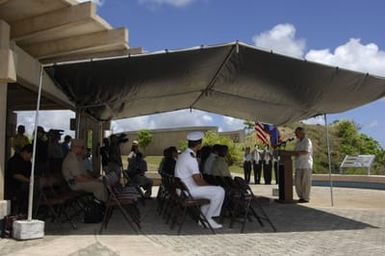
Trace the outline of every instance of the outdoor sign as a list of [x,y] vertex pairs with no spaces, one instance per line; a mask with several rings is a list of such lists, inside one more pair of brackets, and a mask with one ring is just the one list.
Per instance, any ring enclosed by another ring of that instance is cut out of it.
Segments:
[[342,163],[341,162],[340,170],[342,174],[342,168],[368,168],[368,175],[370,175],[370,169],[372,164],[373,164],[375,157],[375,155],[362,155],[354,156],[346,155]]

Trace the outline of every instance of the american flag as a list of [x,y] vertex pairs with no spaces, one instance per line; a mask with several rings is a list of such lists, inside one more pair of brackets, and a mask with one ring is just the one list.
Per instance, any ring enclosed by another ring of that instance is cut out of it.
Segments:
[[255,125],[255,127],[257,139],[261,140],[265,145],[269,145],[270,134],[265,130],[265,128],[264,124],[260,122],[256,122]]

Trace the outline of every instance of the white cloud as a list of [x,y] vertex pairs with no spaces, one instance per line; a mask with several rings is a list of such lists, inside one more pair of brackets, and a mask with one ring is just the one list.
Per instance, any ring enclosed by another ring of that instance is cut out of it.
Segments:
[[90,2],[91,1],[95,3],[100,6],[102,6],[105,2],[107,0],[76,0],[81,3],[86,2]]
[[371,129],[376,127],[380,125],[379,124],[378,120],[375,120],[366,125],[364,125],[364,128]]
[[323,125],[325,124],[324,119],[324,117],[322,116],[318,116],[316,117],[307,119],[302,121],[304,124],[311,125]]
[[222,119],[223,119],[220,126],[219,127],[219,131],[230,131],[239,130],[244,128],[244,120],[239,119],[231,117],[225,116],[223,116]]
[[351,38],[348,42],[344,44],[337,47],[333,52],[329,49],[315,50],[311,50],[307,53],[305,57],[307,60],[326,64],[345,68],[353,70],[362,72],[366,72],[377,75],[381,76],[385,76],[385,51],[380,50],[378,46],[374,43],[362,44],[360,39]]
[[[75,117],[75,113],[71,111],[40,111],[39,116],[38,125],[42,126],[47,131],[50,129],[61,129],[65,130],[65,134],[70,134],[68,135],[74,136],[74,131],[70,131],[70,119]],[[26,133],[31,135],[33,133],[35,120],[35,111],[21,111],[17,113],[17,125],[25,125],[26,129]]]
[[272,50],[279,53],[299,58],[303,57],[306,45],[305,40],[296,38],[296,28],[291,24],[278,24],[270,30],[261,33],[253,37],[253,41],[256,46]]
[[170,5],[174,7],[183,7],[188,5],[192,3],[197,0],[139,0],[137,1],[141,4],[146,4],[152,6]]
[[385,77],[385,51],[381,50],[377,44],[373,43],[363,44],[360,39],[354,38],[349,39],[346,43],[336,47],[334,50],[328,49],[312,49],[305,53],[306,44],[304,39],[296,38],[296,29],[294,25],[290,24],[278,24],[268,31],[263,32],[253,37],[253,41],[256,46],[272,50],[277,52],[296,57],[303,58],[307,60],[348,69],[361,72],[367,72],[376,75]]

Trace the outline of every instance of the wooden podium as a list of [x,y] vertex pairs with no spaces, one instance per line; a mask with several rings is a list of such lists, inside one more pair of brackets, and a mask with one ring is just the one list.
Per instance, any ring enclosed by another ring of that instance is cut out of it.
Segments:
[[279,198],[277,201],[281,203],[294,203],[297,202],[293,200],[293,163],[290,154],[289,154],[284,151],[280,151],[280,160],[278,178],[279,176]]

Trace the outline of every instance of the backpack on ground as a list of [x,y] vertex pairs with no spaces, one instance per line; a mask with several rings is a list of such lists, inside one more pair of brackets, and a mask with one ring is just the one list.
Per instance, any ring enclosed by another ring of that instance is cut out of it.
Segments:
[[84,223],[98,223],[102,222],[104,217],[105,211],[105,207],[104,203],[96,200],[91,200],[85,208],[84,221]]

